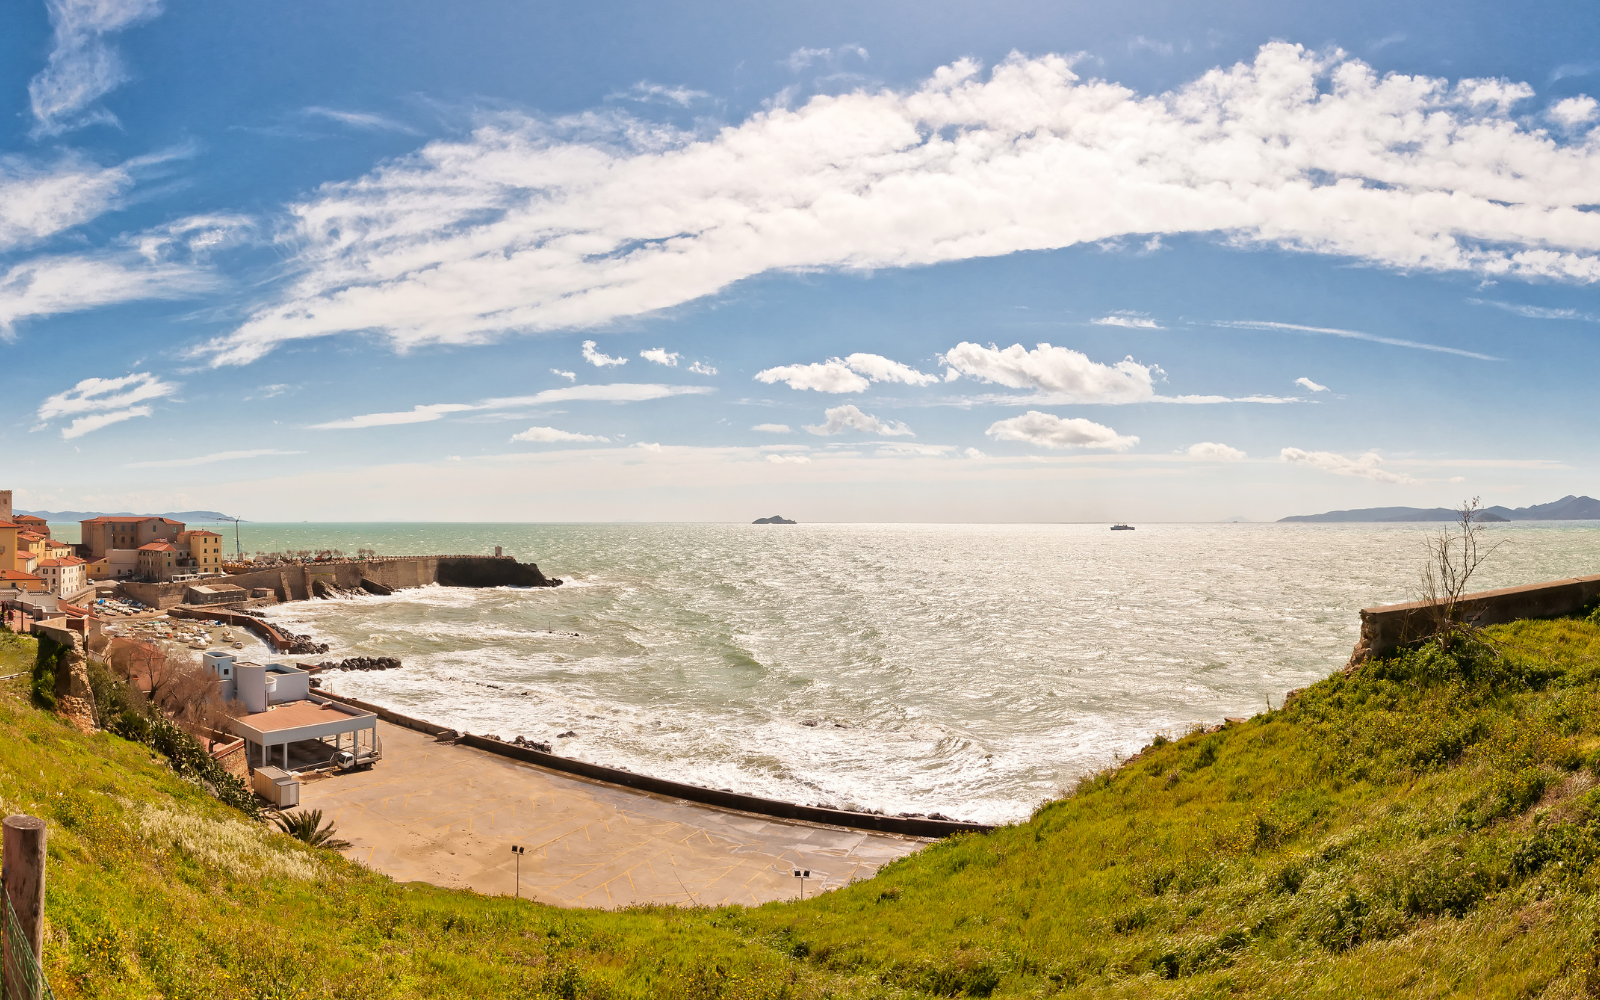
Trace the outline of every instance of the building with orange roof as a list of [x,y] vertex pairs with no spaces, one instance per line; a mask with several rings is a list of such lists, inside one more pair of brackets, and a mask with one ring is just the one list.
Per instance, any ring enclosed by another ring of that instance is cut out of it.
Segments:
[[88,583],[87,572],[88,561],[77,557],[46,558],[39,561],[35,573],[44,582],[46,590],[61,597],[71,597],[84,590]]
[[46,591],[46,585],[42,578],[33,574],[11,569],[0,569],[0,589],[9,589],[27,592],[42,593]]
[[18,537],[24,532],[22,526],[8,520],[0,521],[0,569],[13,570],[19,569],[18,563],[19,553],[32,554]]
[[200,575],[222,573],[222,536],[217,533],[201,529],[179,532],[176,543],[180,549],[187,551],[190,571]]
[[186,529],[183,523],[168,518],[147,516],[103,516],[81,521],[81,542],[91,560],[97,560],[113,549],[139,549],[148,544],[162,542],[176,544],[177,536]]
[[9,519],[27,529],[49,539],[50,531],[46,520],[36,515],[15,515]]
[[169,541],[156,541],[138,547],[138,575],[142,580],[158,582],[170,581],[172,577],[182,571],[178,565],[180,551]]

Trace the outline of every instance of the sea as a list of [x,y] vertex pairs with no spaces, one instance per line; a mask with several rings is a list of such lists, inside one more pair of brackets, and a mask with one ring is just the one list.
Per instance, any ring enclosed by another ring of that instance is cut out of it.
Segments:
[[[244,524],[239,540],[245,552],[369,548],[384,554],[483,554],[496,547],[566,582],[555,589],[421,589],[279,606],[270,616],[331,646],[327,659],[391,655],[404,663],[397,671],[332,674],[333,690],[464,731],[547,742],[563,755],[681,781],[798,802],[998,823],[1024,818],[1039,804],[1161,735],[1281,706],[1285,694],[1344,667],[1359,632],[1358,608],[1413,599],[1436,524],[1144,524],[1116,533],[1103,524]],[[1484,526],[1490,553],[1473,581],[1476,590],[1600,572],[1600,522],[1524,522]]]

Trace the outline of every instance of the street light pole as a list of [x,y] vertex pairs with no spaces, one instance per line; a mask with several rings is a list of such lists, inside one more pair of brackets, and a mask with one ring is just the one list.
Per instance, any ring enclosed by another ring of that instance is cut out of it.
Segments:
[[522,846],[513,845],[511,848],[512,853],[516,856],[516,876],[517,880],[516,887],[516,898],[520,899],[520,861],[522,856],[525,852],[526,848]]
[[811,870],[807,869],[792,869],[792,876],[800,880],[800,899],[804,900],[805,882],[811,875]]

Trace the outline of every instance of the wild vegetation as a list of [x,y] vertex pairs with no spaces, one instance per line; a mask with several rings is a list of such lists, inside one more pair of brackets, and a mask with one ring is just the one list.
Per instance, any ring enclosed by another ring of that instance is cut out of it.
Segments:
[[[1600,991],[1600,621],[1581,618],[1500,625],[1484,631],[1496,653],[1474,642],[1435,643],[1314,684],[1281,708],[1224,730],[1159,741],[1134,759],[1090,778],[1019,825],[936,843],[864,881],[814,899],[750,908],[575,911],[391,880],[248,820],[176,774],[160,754],[107,732],[86,738],[30,704],[24,679],[0,683],[0,795],[5,808],[51,819],[48,966],[58,997],[617,997],[772,998],[973,996],[1584,997]],[[31,640],[0,637],[0,675],[32,661]]]

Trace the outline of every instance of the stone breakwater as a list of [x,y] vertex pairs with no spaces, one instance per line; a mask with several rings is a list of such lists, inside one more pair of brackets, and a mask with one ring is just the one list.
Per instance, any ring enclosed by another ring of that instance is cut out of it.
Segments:
[[[510,557],[453,555],[397,557],[279,565],[209,581],[237,586],[252,594],[267,590],[280,602],[309,600],[321,596],[359,592],[386,594],[398,590],[433,585],[474,588],[507,587],[554,587],[562,585],[562,579],[545,576],[534,563],[520,563]],[[183,603],[190,583],[143,583],[125,582],[121,586],[126,595],[163,611]]]

